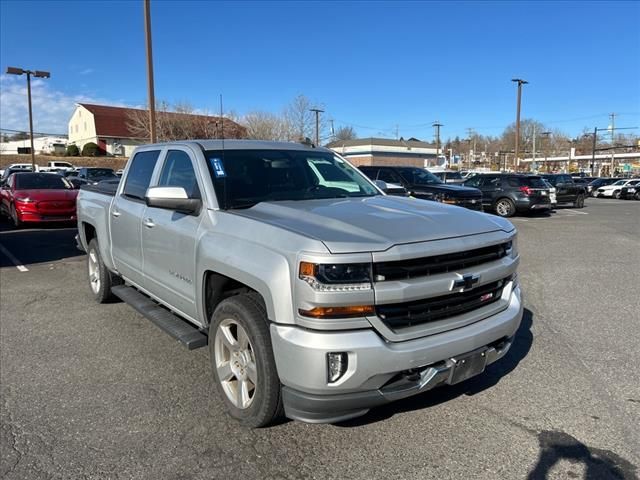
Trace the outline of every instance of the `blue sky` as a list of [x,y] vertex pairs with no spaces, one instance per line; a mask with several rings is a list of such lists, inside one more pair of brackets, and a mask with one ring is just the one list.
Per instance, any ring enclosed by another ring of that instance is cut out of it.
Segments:
[[[201,2],[152,0],[152,15],[156,97],[171,102],[188,102],[200,110],[218,111],[218,94],[223,93],[225,108],[243,114],[256,109],[278,112],[300,92],[323,106],[336,125],[353,125],[360,136],[395,136],[396,125],[401,136],[432,139],[432,121],[443,122],[442,137],[464,136],[468,126],[483,134],[498,135],[515,117],[516,89],[510,79],[518,76],[531,82],[523,90],[522,118],[534,118],[575,136],[585,128],[607,127],[609,112],[617,112],[616,126],[640,126],[640,2],[318,2]],[[64,132],[75,100],[134,106],[146,104],[146,84],[142,0],[126,1],[45,2],[0,0],[0,69],[12,66],[52,71],[52,78],[34,84],[34,113],[37,131]],[[27,128],[23,77],[0,76],[0,128],[9,129]]]

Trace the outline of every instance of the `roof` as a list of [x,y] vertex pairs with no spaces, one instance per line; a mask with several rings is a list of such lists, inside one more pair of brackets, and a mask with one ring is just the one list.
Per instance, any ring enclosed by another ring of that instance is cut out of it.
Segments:
[[[94,117],[97,136],[101,136],[121,138],[129,138],[134,137],[128,126],[131,115],[137,112],[147,112],[147,110],[135,109],[131,108],[100,105],[83,103],[79,103],[79,105],[90,111]],[[220,117],[216,116],[199,115],[171,112],[156,112],[160,114],[178,118],[204,120],[213,123],[220,121]],[[224,122],[232,124],[239,128],[243,128],[231,120],[224,118]]]
[[413,138],[408,140],[398,139],[400,140],[383,138],[370,137],[368,138],[364,138],[349,140],[338,140],[330,143],[326,146],[329,148],[350,147],[355,146],[381,146],[404,147],[429,148],[433,148],[435,144],[417,140]]
[[222,150],[223,148],[227,150],[305,150],[327,152],[333,153],[332,151],[322,147],[314,147],[308,144],[296,142],[284,142],[257,140],[237,139],[226,139],[224,140],[212,139],[191,140],[168,142],[157,145],[168,145],[183,144],[194,145],[199,148],[200,146],[205,150]]

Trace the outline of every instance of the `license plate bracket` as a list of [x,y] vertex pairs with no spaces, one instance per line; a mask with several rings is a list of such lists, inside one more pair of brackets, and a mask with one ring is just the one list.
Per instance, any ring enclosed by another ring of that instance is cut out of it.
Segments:
[[450,377],[448,383],[452,385],[459,383],[479,374],[485,370],[487,360],[486,349],[479,350],[451,358],[453,365]]

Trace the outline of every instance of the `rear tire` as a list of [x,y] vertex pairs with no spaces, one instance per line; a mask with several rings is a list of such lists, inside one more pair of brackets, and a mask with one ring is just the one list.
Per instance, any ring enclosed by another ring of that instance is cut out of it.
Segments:
[[577,196],[577,197],[573,204],[574,208],[584,208],[585,196],[581,194]]
[[633,198],[636,200],[640,200],[640,188],[637,188],[634,194]]
[[230,415],[244,425],[253,428],[263,427],[273,423],[283,415],[283,410],[280,380],[277,371],[271,341],[268,319],[264,306],[257,296],[250,294],[241,294],[226,299],[219,304],[213,313],[209,329],[209,348],[214,380],[218,393],[223,400]]
[[122,284],[122,279],[109,271],[105,265],[101,257],[98,245],[98,241],[94,238],[89,243],[87,254],[87,269],[89,280],[89,286],[94,298],[97,303],[106,303],[114,301],[116,298],[111,291],[111,287]]
[[497,215],[506,218],[511,217],[515,214],[516,210],[514,202],[508,198],[500,198],[496,203],[494,209]]

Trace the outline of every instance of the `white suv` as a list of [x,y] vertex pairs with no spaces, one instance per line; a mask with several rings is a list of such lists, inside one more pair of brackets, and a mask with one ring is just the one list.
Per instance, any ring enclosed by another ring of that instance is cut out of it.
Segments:
[[620,179],[612,184],[600,187],[597,190],[597,197],[603,197],[620,198],[621,189],[625,186],[631,186],[640,183],[640,179]]

